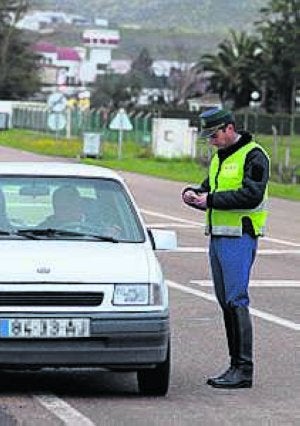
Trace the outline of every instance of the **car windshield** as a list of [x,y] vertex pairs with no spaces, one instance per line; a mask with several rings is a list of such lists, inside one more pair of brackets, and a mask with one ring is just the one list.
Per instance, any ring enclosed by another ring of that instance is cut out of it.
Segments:
[[15,238],[40,239],[67,239],[115,242],[143,242],[145,238],[142,226],[131,200],[122,184],[115,179],[67,177],[33,177],[23,176],[5,177],[1,176],[0,181],[0,239]]

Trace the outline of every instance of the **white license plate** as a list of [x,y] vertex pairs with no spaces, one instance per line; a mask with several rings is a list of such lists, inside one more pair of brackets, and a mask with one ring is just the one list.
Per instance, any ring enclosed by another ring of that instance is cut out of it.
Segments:
[[0,319],[0,338],[19,338],[26,339],[43,338],[47,339],[56,338],[71,338],[90,337],[90,320],[87,318],[15,318],[8,318],[6,319]]

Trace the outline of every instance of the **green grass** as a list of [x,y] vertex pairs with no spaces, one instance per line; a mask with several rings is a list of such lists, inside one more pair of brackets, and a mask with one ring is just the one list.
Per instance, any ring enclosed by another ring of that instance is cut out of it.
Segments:
[[60,139],[56,140],[55,137],[36,132],[25,130],[10,130],[0,132],[0,145],[3,145],[18,149],[37,153],[45,155],[68,157],[75,157],[80,154],[81,146],[81,142],[77,139],[65,140],[67,139]]
[[[177,181],[195,183],[200,183],[206,175],[207,169],[196,162],[189,159],[174,160],[160,159],[154,159],[151,155],[150,148],[146,146],[142,146],[130,141],[124,141],[122,152],[122,159],[118,160],[118,148],[116,143],[108,142],[103,142],[102,147],[103,156],[102,159],[81,159],[82,162],[89,164],[97,165],[114,169],[128,171],[155,176]],[[66,157],[79,157],[82,152],[83,142],[78,139],[70,139],[72,140],[61,139],[55,140],[55,137],[36,132],[24,130],[10,130],[0,132],[0,144],[5,146],[46,155],[52,155]],[[270,182],[270,195],[272,196],[295,200],[300,200],[300,184],[283,184],[275,182]],[[290,165],[300,165],[300,141],[299,137],[295,137],[290,141],[291,151],[291,156]],[[258,139],[272,157],[273,146],[272,137],[266,136],[258,138]],[[288,140],[281,141],[278,151],[278,156],[284,163],[285,155],[285,150]]]
[[147,159],[143,158],[130,158],[119,161],[120,160],[108,160],[104,159],[102,160],[84,159],[83,162],[89,164],[94,164],[105,167],[126,171],[130,171],[138,173],[160,177],[172,180],[187,182],[199,182],[206,176],[205,169],[201,168],[194,162],[183,160],[179,161]]
[[286,151],[289,146],[290,150],[290,166],[294,166],[298,165],[300,166],[300,136],[295,136],[291,138],[286,136],[282,138],[278,137],[278,142],[277,155],[276,150],[274,144],[272,136],[258,136],[257,140],[266,150],[269,154],[273,162],[281,162],[285,165],[286,157]]

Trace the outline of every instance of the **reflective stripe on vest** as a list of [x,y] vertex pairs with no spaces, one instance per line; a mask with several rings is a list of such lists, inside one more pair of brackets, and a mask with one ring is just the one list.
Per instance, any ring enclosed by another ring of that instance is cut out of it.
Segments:
[[[228,210],[208,209],[206,213],[206,228],[205,233],[218,236],[242,236],[242,221],[243,217],[247,217],[251,220],[256,237],[264,235],[267,215],[267,210],[268,188],[266,188],[263,200],[255,209],[238,209]],[[211,162],[209,173],[209,181],[211,192],[237,190],[241,188],[244,175],[244,167],[247,154],[255,148],[259,148],[269,159],[268,155],[261,146],[254,142],[250,142],[228,157],[223,161],[220,168],[218,155],[216,153]]]

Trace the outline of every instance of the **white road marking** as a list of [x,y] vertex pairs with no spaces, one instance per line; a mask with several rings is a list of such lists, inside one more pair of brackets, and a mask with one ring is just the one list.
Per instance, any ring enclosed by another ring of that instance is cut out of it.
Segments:
[[54,415],[58,418],[63,421],[65,426],[96,426],[90,419],[86,417],[67,403],[53,394],[49,393],[45,394],[36,394],[32,395],[37,401]]
[[147,227],[152,228],[181,228],[185,229],[192,228],[199,228],[199,225],[188,224],[176,223],[172,222],[174,223],[147,223]]
[[[253,308],[250,308],[250,312],[252,315],[270,322],[279,325],[296,331],[300,331],[300,324],[285,319]],[[175,281],[166,280],[167,285],[170,287],[186,293],[194,295],[210,301],[216,302],[215,296],[207,293],[203,291],[194,289],[190,287],[174,282]]]
[[[257,252],[258,255],[278,255],[289,254],[300,255],[300,250],[290,249],[289,251],[288,249],[284,250],[276,249],[278,250],[272,249],[258,249]],[[208,253],[208,248],[204,247],[178,247],[174,250],[170,250],[170,251],[180,253]]]
[[[296,288],[300,287],[300,281],[294,280],[250,280],[249,286],[251,287],[268,288]],[[213,287],[212,281],[210,280],[191,280],[190,283],[198,285],[202,287]]]
[[[193,221],[185,219],[180,218],[175,216],[168,215],[156,212],[143,209],[141,209],[142,213],[147,215],[154,216],[178,222],[197,226],[204,227],[205,227],[205,223]],[[292,246],[293,247],[299,247],[300,249],[300,243],[297,243],[280,239],[278,239],[270,237],[265,236],[263,240],[279,244],[288,245]]]
[[206,247],[178,247],[175,249],[169,251],[172,251],[176,253],[208,253],[208,248]]
[[293,246],[294,247],[300,247],[300,244],[298,243],[296,243],[289,241],[278,239],[273,238],[269,237],[264,237],[264,240],[280,244]]
[[206,224],[197,221],[193,221],[177,217],[160,213],[143,209],[141,209],[141,211],[142,213],[150,216],[154,216],[182,223],[198,226],[204,227],[205,225]]

